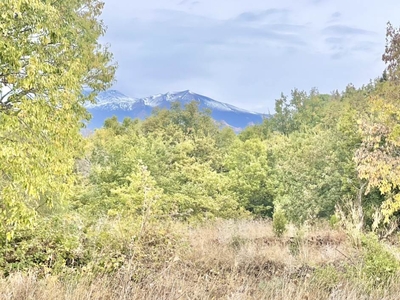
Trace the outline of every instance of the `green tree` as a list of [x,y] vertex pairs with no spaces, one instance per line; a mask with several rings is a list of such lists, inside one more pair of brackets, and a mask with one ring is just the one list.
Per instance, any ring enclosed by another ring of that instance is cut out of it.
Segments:
[[106,120],[104,128],[98,130],[88,139],[91,146],[88,157],[91,165],[90,174],[86,179],[87,183],[83,186],[77,202],[83,207],[83,211],[90,211],[90,215],[103,216],[112,212],[133,211],[129,207],[127,199],[137,199],[133,202],[140,206],[141,196],[135,194],[139,191],[133,178],[138,171],[138,166],[144,166],[152,179],[152,190],[157,190],[162,201],[158,201],[152,211],[185,219],[190,218],[200,219],[214,217],[232,217],[240,213],[235,195],[228,189],[229,179],[223,172],[223,157],[229,150],[231,141],[237,139],[234,133],[229,130],[220,131],[209,115],[198,110],[197,103],[191,103],[183,109],[177,104],[173,104],[172,110],[157,110],[154,115],[142,122],[125,120],[121,125],[115,118]]
[[293,221],[300,223],[306,220],[330,216],[334,211],[335,205],[340,199],[342,195],[341,190],[341,170],[340,159],[336,154],[335,150],[337,139],[328,131],[314,131],[307,133],[294,133],[283,140],[281,138],[273,149],[276,162],[276,171],[279,183],[279,187],[275,202],[285,209],[289,218]]
[[[110,64],[111,54],[98,43],[98,38],[104,34],[104,26],[98,19],[104,4],[97,0],[47,1],[27,0],[2,0],[0,4],[0,187],[0,230],[10,238],[13,231],[32,222],[38,208],[46,204],[51,206],[55,199],[59,200],[71,190],[73,179],[71,175],[75,159],[79,153],[82,142],[80,131],[83,119],[89,117],[82,105],[87,99],[93,99],[96,91],[107,88],[114,75],[115,66]],[[83,96],[82,88],[90,88],[93,92],[88,96]]]
[[272,121],[274,130],[275,130],[285,135],[287,135],[293,131],[294,124],[293,121],[293,111],[288,100],[288,97],[286,96],[282,93],[281,98],[276,100],[275,103],[275,114],[273,117]]
[[272,216],[274,184],[274,177],[268,161],[268,150],[266,142],[259,139],[251,139],[244,142],[237,140],[233,143],[228,154],[225,158],[224,167],[227,172],[227,176],[229,179],[228,189],[236,195],[241,206],[253,213],[266,216]]
[[330,95],[320,95],[317,89],[313,88],[308,95],[306,92],[295,89],[291,91],[291,99],[282,94],[280,99],[277,99],[275,103],[275,110],[276,112],[271,119],[263,124],[264,130],[268,128],[286,135],[288,135],[293,132],[316,126],[321,123],[325,113],[324,107],[326,106],[326,102],[330,99]]
[[365,180],[358,178],[354,159],[354,155],[361,142],[361,136],[358,130],[357,119],[368,109],[366,100],[374,88],[370,85],[357,89],[350,85],[340,98],[337,93],[330,96],[326,95],[319,95],[315,90],[311,92],[308,98],[301,96],[295,96],[300,99],[295,103],[301,103],[295,111],[293,118],[296,122],[298,129],[286,136],[277,134],[268,140],[272,154],[273,168],[278,178],[277,194],[274,201],[285,208],[289,218],[294,221],[301,222],[309,218],[328,217],[335,211],[335,206],[344,202],[354,208],[359,216],[360,224],[356,224],[362,227],[365,213],[367,210],[367,220],[370,225],[374,206],[379,203],[379,199],[374,192],[365,197]]

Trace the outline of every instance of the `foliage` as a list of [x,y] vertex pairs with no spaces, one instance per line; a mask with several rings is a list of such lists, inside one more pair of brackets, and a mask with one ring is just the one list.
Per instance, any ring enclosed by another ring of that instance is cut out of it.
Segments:
[[225,156],[224,169],[229,179],[228,187],[238,198],[239,204],[251,212],[260,215],[267,216],[271,216],[273,204],[274,180],[268,161],[267,144],[259,139],[250,139],[243,142],[239,140],[234,141],[229,150],[229,154]]
[[40,219],[34,226],[23,231],[17,231],[14,237],[11,241],[7,241],[3,238],[1,241],[2,246],[1,251],[0,268],[3,274],[7,275],[17,270],[21,271],[36,270],[42,275],[62,272],[67,268],[76,268],[88,263],[88,258],[86,250],[83,246],[84,236],[83,230],[84,224],[82,219],[79,215],[60,211],[56,214],[50,217]]
[[284,143],[277,146],[276,154],[276,163],[279,167],[276,170],[282,188],[275,199],[276,203],[280,203],[287,211],[290,219],[300,223],[308,219],[314,219],[318,217],[329,217],[334,211],[335,205],[346,192],[342,183],[343,179],[342,176],[348,175],[344,171],[347,162],[346,157],[340,156],[337,150],[337,145],[341,142],[328,131],[317,131],[305,134],[294,134],[285,139]]
[[111,54],[96,41],[104,32],[104,25],[98,20],[103,4],[97,0],[54,1],[6,0],[0,2],[0,104],[0,233],[10,239],[15,230],[31,226],[38,209],[45,205],[52,206],[54,201],[61,201],[62,197],[71,193],[74,179],[72,175],[74,159],[78,156],[83,142],[80,132],[82,120],[88,117],[82,103],[93,96],[83,97],[81,90],[86,87],[96,91],[108,87],[114,72],[114,66],[110,66]]
[[335,214],[334,214],[330,217],[329,221],[329,225],[330,223],[331,228],[337,228],[338,226],[339,223],[340,225],[340,218]]
[[393,254],[388,251],[379,241],[375,235],[371,233],[363,237],[362,241],[363,253],[363,260],[362,273],[365,278],[369,282],[374,286],[379,285],[383,285],[387,284],[392,277],[397,274],[400,269],[400,264]]
[[[288,135],[296,131],[303,131],[308,128],[314,127],[320,124],[324,116],[325,112],[324,107],[326,106],[326,102],[330,99],[330,95],[319,94],[318,90],[313,88],[308,95],[306,92],[295,89],[291,91],[291,97],[290,101],[287,96],[282,93],[280,99],[277,99],[275,103],[275,114],[268,124],[272,131],[276,131],[285,135]],[[333,97],[337,97],[336,93]]]
[[361,143],[362,137],[358,130],[357,121],[368,109],[365,105],[367,98],[376,90],[373,83],[358,89],[350,84],[341,95],[337,92],[327,95],[320,95],[316,90],[312,90],[309,94],[295,90],[290,101],[281,99],[290,112],[290,118],[285,121],[291,123],[291,130],[283,131],[276,127],[283,118],[282,114],[278,114],[269,121],[276,132],[268,138],[269,150],[269,159],[275,179],[274,204],[283,206],[290,220],[300,224],[307,220],[314,220],[318,218],[328,218],[334,213],[336,204],[351,201],[360,213],[361,227],[365,224],[371,225],[373,221],[373,214],[376,207],[384,200],[373,191],[365,196],[365,180],[358,177],[354,156]]
[[312,281],[316,282],[321,289],[327,290],[331,290],[335,288],[341,280],[341,276],[343,276],[344,275],[339,273],[337,269],[332,266],[328,265],[323,267],[317,268],[312,279]]
[[[110,213],[140,215],[140,210],[146,201],[146,197],[152,199],[151,215],[160,217],[165,216],[183,219],[198,219],[218,217],[233,217],[241,214],[236,194],[225,187],[229,186],[229,177],[224,174],[222,157],[228,151],[226,142],[237,138],[228,131],[222,131],[220,136],[218,129],[208,114],[199,111],[196,103],[189,103],[184,110],[175,103],[170,111],[156,111],[154,115],[143,122],[133,122],[125,121],[121,125],[114,119],[107,120],[103,129],[97,131],[90,139],[88,158],[91,163],[91,169],[86,179],[88,181],[82,193],[77,197],[78,205],[84,210],[100,216]],[[143,183],[144,178],[148,178],[146,187],[140,187]],[[144,175],[141,168],[146,170]],[[146,177],[139,177],[141,173]]]
[[287,229],[287,224],[288,222],[285,216],[285,215],[284,211],[280,208],[276,208],[273,215],[273,223],[272,221],[273,230],[276,236],[281,238],[286,231]]
[[399,155],[400,139],[400,114],[399,106],[400,104],[398,96],[399,92],[399,65],[400,53],[398,50],[400,43],[400,30],[394,28],[389,22],[387,30],[387,41],[386,50],[383,56],[383,60],[388,64],[387,69],[387,80],[379,83],[375,92],[374,96],[370,98],[368,113],[360,120],[360,129],[363,138],[362,143],[355,157],[357,163],[357,167],[360,177],[368,181],[368,191],[377,188],[386,197],[385,201],[382,205],[382,212],[387,223],[394,213],[400,210],[400,195],[398,192],[400,185],[400,175],[398,166],[400,161]]

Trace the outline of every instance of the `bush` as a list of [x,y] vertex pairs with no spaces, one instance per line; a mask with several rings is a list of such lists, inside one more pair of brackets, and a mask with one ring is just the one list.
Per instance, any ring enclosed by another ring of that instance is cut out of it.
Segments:
[[279,208],[277,208],[274,213],[273,216],[273,230],[276,236],[281,238],[286,231],[287,221],[285,214],[283,210]]
[[362,274],[367,281],[375,286],[387,284],[394,275],[399,271],[400,267],[399,261],[395,257],[395,256],[386,249],[385,249],[384,245],[380,243],[376,235],[371,233],[363,237],[361,241],[363,249],[363,261]]
[[314,275],[312,279],[312,283],[316,284],[317,286],[325,291],[330,291],[336,287],[339,283],[342,278],[343,273],[342,275],[334,266],[327,265],[316,269],[314,273]]
[[0,240],[0,269],[2,274],[6,276],[16,271],[23,271],[34,270],[40,275],[63,273],[69,269],[77,268],[87,263],[88,259],[83,247],[83,242],[85,237],[81,227],[83,225],[79,216],[72,214],[59,214],[49,218],[43,218],[32,228],[15,232],[14,239],[10,241],[4,240]]
[[332,229],[337,229],[339,227],[340,223],[340,218],[335,214],[331,215],[331,216],[329,220],[329,224]]
[[302,244],[303,246],[304,240],[304,231],[299,229],[293,238],[291,238],[289,246],[289,251],[291,255],[295,256],[299,255]]

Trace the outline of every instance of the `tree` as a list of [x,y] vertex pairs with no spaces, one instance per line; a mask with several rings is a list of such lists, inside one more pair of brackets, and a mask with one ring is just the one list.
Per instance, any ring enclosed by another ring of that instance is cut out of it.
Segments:
[[272,216],[273,200],[273,187],[275,183],[268,161],[267,144],[259,139],[250,139],[243,142],[238,139],[233,142],[228,153],[225,158],[224,169],[228,172],[227,176],[229,179],[228,189],[234,193],[237,197],[240,205],[250,212],[260,215],[268,216]]
[[376,187],[386,197],[386,201],[382,204],[381,211],[386,221],[396,212],[400,210],[400,111],[400,102],[398,96],[400,92],[400,29],[396,29],[388,22],[386,38],[386,45],[385,52],[382,57],[387,66],[386,71],[386,80],[377,84],[377,88],[375,93],[369,100],[369,110],[360,121],[360,130],[362,134],[362,143],[355,157],[360,177],[368,181],[367,193]]
[[280,132],[285,135],[289,135],[293,132],[303,130],[320,124],[326,112],[324,108],[331,97],[328,95],[320,94],[316,88],[313,88],[308,95],[306,92],[295,89],[291,91],[291,99],[289,100],[287,96],[281,94],[281,98],[276,100],[275,105],[275,110],[276,112],[269,122],[264,122],[263,126],[268,125],[274,131]]
[[387,65],[387,67],[383,74],[383,78],[392,82],[392,83],[400,80],[399,76],[400,70],[399,66],[400,62],[400,29],[394,28],[389,21],[387,25],[386,38],[386,45],[384,54],[382,55],[382,59]]
[[[114,75],[115,65],[110,64],[112,57],[108,50],[98,43],[98,38],[105,33],[104,25],[98,19],[104,4],[98,0],[47,1],[29,0],[2,0],[0,4],[0,187],[0,230],[10,239],[13,231],[32,222],[40,206],[47,204],[51,206],[55,199],[60,200],[70,191],[73,180],[72,173],[74,161],[78,154],[82,141],[80,131],[83,119],[89,117],[82,105],[86,100],[94,99],[95,93],[108,87]],[[82,92],[83,87],[94,91],[85,97]]]
[[359,218],[359,226],[370,225],[374,210],[381,200],[375,192],[365,195],[365,180],[357,176],[356,165],[354,161],[354,155],[361,143],[361,136],[357,123],[361,114],[368,110],[367,100],[375,88],[372,84],[357,89],[350,84],[340,97],[337,92],[332,95],[320,95],[316,90],[312,90],[309,96],[305,98],[304,93],[292,92],[293,116],[297,129],[286,135],[275,134],[267,140],[272,155],[268,158],[276,175],[278,184],[273,204],[283,207],[289,219],[300,223],[309,218],[321,217],[326,218],[333,214],[337,205],[343,207],[348,206],[357,211]]
[[285,96],[282,92],[281,97],[281,98],[276,100],[275,103],[275,114],[272,120],[273,126],[274,129],[279,132],[286,135],[293,131],[293,112],[289,102],[288,101],[287,96]]

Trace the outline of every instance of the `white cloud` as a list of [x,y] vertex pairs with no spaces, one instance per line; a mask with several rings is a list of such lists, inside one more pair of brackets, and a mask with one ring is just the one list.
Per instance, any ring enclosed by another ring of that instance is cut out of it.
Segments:
[[161,92],[190,89],[221,101],[230,103],[247,109],[264,111],[273,110],[274,100],[283,92],[288,93],[295,87],[308,90],[317,86],[321,92],[329,92],[335,89],[344,89],[348,83],[360,85],[379,75],[384,67],[379,58],[384,49],[386,21],[391,20],[395,23],[400,2],[393,0],[383,2],[369,1],[319,0],[279,1],[251,0],[149,0],[145,1],[105,0],[106,4],[103,17],[109,31],[102,41],[109,42],[119,64],[116,88],[131,96],[145,96]]

